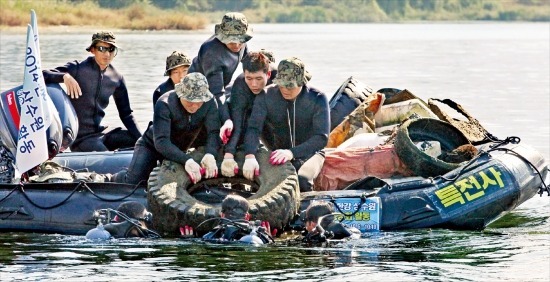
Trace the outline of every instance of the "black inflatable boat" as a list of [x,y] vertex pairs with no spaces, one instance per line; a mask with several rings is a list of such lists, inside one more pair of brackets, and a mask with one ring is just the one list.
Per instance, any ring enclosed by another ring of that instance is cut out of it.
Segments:
[[[338,211],[344,215],[344,221],[356,226],[363,231],[437,227],[456,229],[481,229],[515,208],[541,191],[543,180],[548,178],[548,164],[541,154],[529,146],[518,144],[507,144],[491,149],[489,144],[480,149],[485,151],[472,161],[441,176],[432,178],[412,177],[396,179],[379,179],[368,177],[349,186],[346,190],[302,193],[295,213],[305,209],[312,200],[325,200],[335,202]],[[82,235],[95,226],[94,211],[105,208],[115,208],[124,201],[138,201],[148,206],[146,187],[115,183],[99,183],[81,181],[72,183],[46,183],[0,184],[0,231],[25,231]],[[76,170],[86,168],[91,171],[112,172],[127,165],[131,159],[132,151],[122,152],[88,153],[62,153],[53,161]],[[272,207],[270,197],[258,197],[257,206]],[[163,226],[157,226],[166,235],[177,236],[177,231]],[[164,199],[163,208],[178,210],[178,206]],[[175,225],[184,224],[192,219],[170,218]],[[301,225],[299,216],[287,222],[292,226]],[[219,206],[215,200],[204,200],[203,205]],[[274,227],[281,228],[282,222],[274,222]],[[251,211],[254,217],[257,208],[252,207]],[[158,214],[154,214],[157,224],[160,219]],[[291,197],[281,197],[282,201]],[[150,195],[150,201],[156,199]],[[201,198],[198,191],[197,198]]]
[[[281,230],[302,225],[299,214],[313,201],[322,199],[333,202],[342,220],[365,231],[436,227],[456,229],[482,229],[535,195],[548,190],[549,164],[540,153],[512,138],[478,145],[479,153],[472,160],[458,164],[443,163],[428,156],[409,157],[407,165],[421,176],[386,179],[366,177],[341,190],[334,191],[299,193],[295,169],[288,163],[280,166],[273,166],[268,163],[269,152],[261,149],[257,156],[262,172],[253,183],[241,177],[210,179],[192,185],[181,164],[165,161],[152,172],[147,185],[137,186],[119,183],[97,182],[90,178],[58,179],[54,177],[44,179],[39,183],[0,183],[0,230],[54,233],[83,235],[95,226],[94,211],[107,208],[115,209],[123,201],[137,201],[147,206],[153,214],[153,228],[166,236],[179,236],[179,226],[198,226],[201,221],[219,216],[221,200],[229,193],[237,193],[248,198],[252,219],[268,220],[273,228]],[[83,153],[60,153],[52,160],[72,176],[82,170],[99,174],[114,173],[126,168],[131,160],[133,151]],[[50,148],[54,154],[69,145],[77,131],[72,108],[59,85],[48,85],[48,93],[58,98],[56,104],[62,120],[50,129]],[[434,124],[442,125],[442,120],[418,119],[405,123],[400,131],[405,138],[395,141],[402,148],[397,152],[415,153],[411,142],[423,136],[431,140],[438,135],[420,130]],[[2,93],[2,110],[0,118],[3,145],[9,149],[15,148],[17,132],[13,125],[13,96],[17,88]],[[450,140],[447,151],[458,144],[450,144],[464,137],[449,138],[449,133],[443,133]],[[190,155],[198,161],[202,158],[202,151],[196,150]],[[237,152],[236,161],[242,166],[244,156]],[[204,225],[204,230],[196,229],[199,233],[208,231],[210,227]],[[335,112],[342,114],[342,109],[336,110],[338,103],[334,102]],[[362,96],[370,93],[369,89],[362,91]],[[355,107],[359,100],[352,103]],[[448,145],[442,142],[442,148]]]

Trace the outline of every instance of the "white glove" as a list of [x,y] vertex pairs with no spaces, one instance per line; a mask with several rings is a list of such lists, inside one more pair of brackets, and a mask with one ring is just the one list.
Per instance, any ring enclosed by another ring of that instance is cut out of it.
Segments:
[[237,162],[234,159],[232,154],[228,153],[226,153],[226,154],[223,161],[221,165],[221,171],[223,176],[227,177],[231,177],[235,176],[238,172],[239,170]]
[[201,161],[201,165],[205,170],[205,178],[208,178],[217,177],[218,172],[218,168],[216,162],[216,161],[213,155],[209,153],[206,153]]
[[194,184],[200,181],[201,179],[201,167],[192,159],[190,159],[185,162],[185,170],[188,174],[190,178],[193,183]]
[[233,128],[233,124],[232,120],[229,119],[225,121],[223,125],[220,129],[220,137],[222,141],[223,144],[227,144],[231,136]]
[[259,165],[255,157],[253,155],[249,157],[246,157],[243,167],[243,175],[248,179],[252,181],[254,180],[254,176],[258,176],[260,174],[260,170]]
[[273,165],[280,165],[284,163],[293,159],[293,154],[290,150],[284,149],[280,149],[272,152],[270,156],[270,163]]

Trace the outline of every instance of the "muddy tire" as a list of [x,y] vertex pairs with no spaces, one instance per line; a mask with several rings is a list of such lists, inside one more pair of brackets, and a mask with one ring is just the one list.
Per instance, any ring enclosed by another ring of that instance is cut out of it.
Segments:
[[444,174],[462,165],[459,163],[448,163],[422,152],[413,142],[434,140],[440,143],[442,152],[448,152],[462,145],[471,144],[463,133],[450,124],[436,119],[425,118],[407,120],[400,126],[397,132],[395,143],[396,152],[402,162],[418,176],[427,177],[432,177]]
[[[179,227],[187,225],[194,227],[196,233],[200,235],[209,231],[214,227],[215,219],[208,224],[199,225],[207,219],[219,217],[221,209],[221,200],[224,195],[220,195],[220,203],[209,203],[198,200],[189,193],[188,189],[193,185],[181,164],[165,160],[160,167],[155,168],[149,177],[148,186],[148,200],[149,208],[153,215],[153,224],[155,229],[165,236],[179,236]],[[268,162],[269,152],[265,149],[260,149],[256,155],[260,168],[260,175],[256,177],[255,182],[259,187],[258,191],[251,195],[248,199],[250,205],[249,212],[252,216],[251,220],[269,221],[271,227],[281,229],[297,214],[300,201],[300,196],[296,171],[290,163],[278,166],[273,166]],[[199,163],[205,153],[197,150],[191,154],[192,158]],[[241,168],[244,161],[243,153],[237,153],[235,159]],[[247,180],[243,178],[241,169],[238,174],[233,180],[240,178],[245,184]],[[207,180],[211,183],[216,180]],[[220,182],[225,181],[221,177]],[[222,166],[218,162],[218,167]]]

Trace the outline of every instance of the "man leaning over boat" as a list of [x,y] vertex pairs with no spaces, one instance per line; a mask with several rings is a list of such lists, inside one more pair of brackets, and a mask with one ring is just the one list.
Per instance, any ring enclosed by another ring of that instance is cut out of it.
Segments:
[[289,161],[297,169],[300,191],[312,191],[313,181],[321,170],[324,160],[323,148],[327,145],[330,125],[328,100],[325,94],[307,84],[312,76],[305,70],[305,65],[299,58],[292,57],[279,62],[277,76],[274,81],[275,85],[266,88],[265,93],[261,93],[256,97],[245,136],[244,150],[246,155],[243,167],[243,174],[248,180],[253,180],[255,175],[260,173],[260,168],[255,156],[259,146],[259,138],[265,126],[273,128],[273,151],[269,162],[274,165],[279,165]]
[[[257,52],[249,52],[242,60],[243,73],[236,78],[232,88],[230,100],[223,105],[223,107],[228,107],[231,119],[234,125],[233,131],[229,134],[225,131],[220,131],[220,137],[225,145],[224,149],[225,153],[223,161],[221,165],[221,172],[223,176],[232,177],[236,175],[239,169],[234,157],[238,149],[242,146],[246,129],[252,110],[255,98],[261,93],[265,93],[264,89],[267,85],[271,84],[276,72],[271,70],[271,63],[273,59],[273,55],[269,56],[269,52],[264,50]],[[269,134],[265,132],[267,125],[261,137],[264,144],[267,143],[271,144]]]
[[[141,182],[147,181],[150,173],[160,160],[167,159],[182,164],[194,184],[202,179],[201,169],[205,171],[205,178],[217,177],[218,169],[215,158],[218,154],[219,144],[219,136],[220,123],[217,103],[208,89],[208,83],[204,75],[197,73],[190,73],[179,83],[175,85],[175,90],[168,92],[161,96],[155,105],[153,124],[135,144],[133,157],[127,171],[123,170],[113,177],[114,182],[137,184]],[[200,165],[191,158],[186,152],[193,144],[203,125],[207,131],[207,137],[204,156]]]

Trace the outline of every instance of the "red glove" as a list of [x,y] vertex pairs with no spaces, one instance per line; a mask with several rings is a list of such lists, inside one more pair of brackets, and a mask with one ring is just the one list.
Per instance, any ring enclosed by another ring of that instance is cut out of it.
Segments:
[[225,121],[223,125],[220,129],[220,137],[221,139],[223,144],[227,144],[231,136],[233,128],[233,122],[229,119]]
[[187,225],[183,226],[185,227],[181,227],[179,228],[180,232],[180,236],[186,238],[190,238],[194,237],[194,232],[192,227]]

